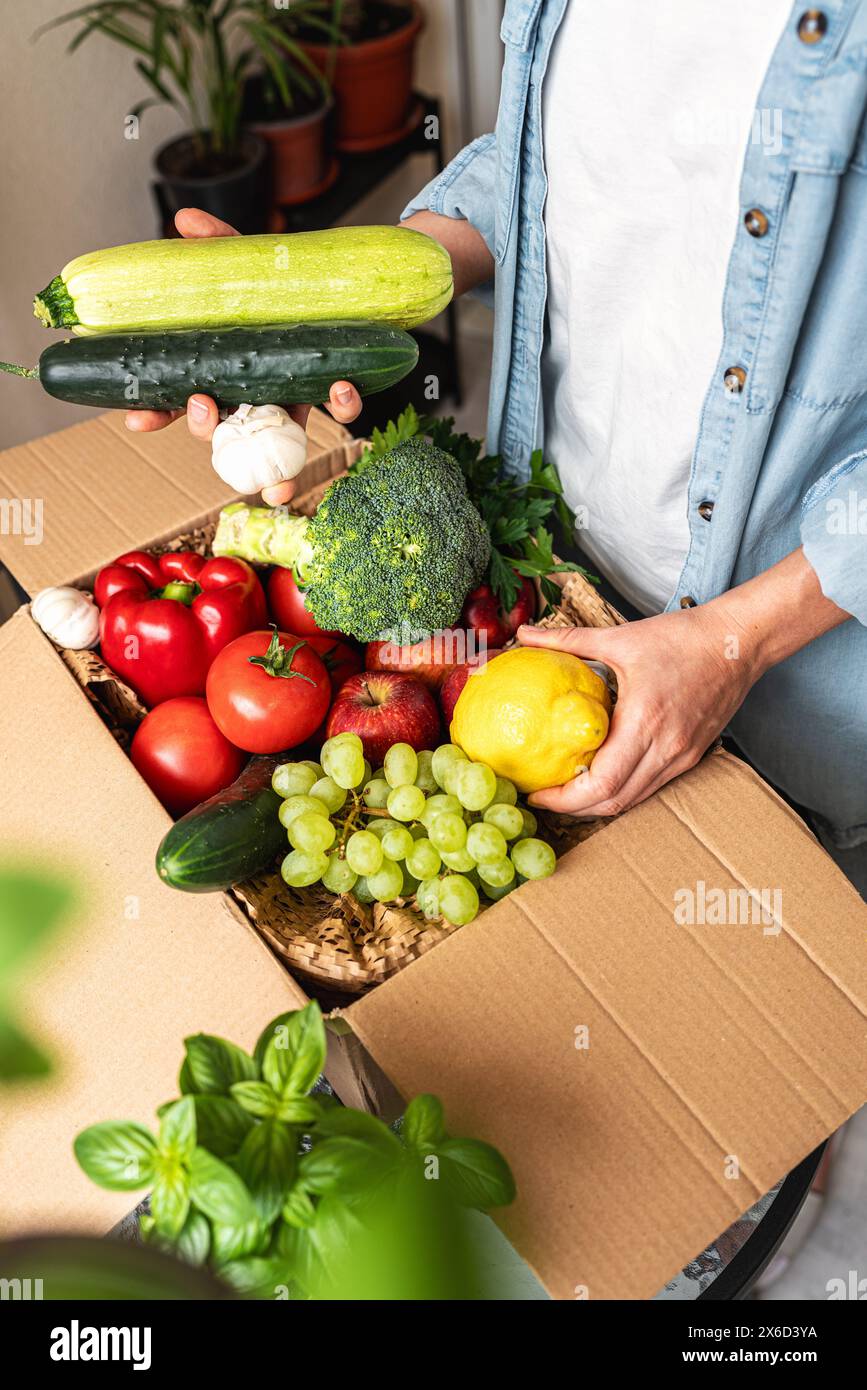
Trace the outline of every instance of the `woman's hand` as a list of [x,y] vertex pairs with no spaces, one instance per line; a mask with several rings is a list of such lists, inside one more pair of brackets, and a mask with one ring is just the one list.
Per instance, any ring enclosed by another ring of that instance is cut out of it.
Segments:
[[[212,398],[200,393],[190,396],[185,410],[163,411],[140,410],[126,412],[126,427],[133,431],[149,432],[163,428],[186,413],[189,431],[197,438],[209,442],[219,421],[218,407]],[[193,208],[179,210],[174,223],[183,238],[232,236],[238,235],[235,229],[204,211]],[[350,382],[343,381],[332,384],[326,408],[339,423],[348,424],[358,416],[362,408],[361,398]],[[294,483],[286,482],[263,490],[262,496],[267,505],[279,505],[288,501],[294,493]],[[302,427],[306,426],[310,405],[286,406],[288,412]]]
[[744,634],[726,622],[711,604],[681,612],[656,616],[613,628],[519,629],[518,638],[523,645],[552,648],[606,663],[617,675],[619,692],[608,737],[595,756],[589,769],[564,786],[545,790],[530,797],[531,804],[584,817],[613,816],[642,801],[675,776],[695,765],[738,708],[760,673],[745,651]]
[[563,787],[548,789],[529,798],[533,804],[583,817],[612,816],[644,800],[678,774],[692,767],[726,726],[760,675],[826,632],[849,620],[851,616],[823,594],[817,575],[800,547],[759,575],[702,605],[606,629],[519,629],[518,636],[523,645],[555,648],[607,664],[617,675],[619,693],[608,736],[587,771]]

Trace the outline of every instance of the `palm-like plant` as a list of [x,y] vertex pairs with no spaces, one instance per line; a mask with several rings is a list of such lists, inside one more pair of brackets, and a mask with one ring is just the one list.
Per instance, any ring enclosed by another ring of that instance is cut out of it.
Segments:
[[291,0],[280,12],[265,0],[107,0],[95,0],[48,23],[36,32],[35,38],[50,29],[77,22],[79,27],[67,47],[71,54],[94,34],[102,34],[137,52],[135,67],[153,91],[129,113],[138,116],[150,106],[167,103],[183,114],[189,122],[202,154],[209,152],[231,157],[238,145],[245,80],[257,68],[264,68],[271,86],[285,106],[292,109],[296,89],[311,95],[318,89],[325,91],[327,82],[292,35],[286,17],[331,35],[334,29],[326,14],[332,0]]

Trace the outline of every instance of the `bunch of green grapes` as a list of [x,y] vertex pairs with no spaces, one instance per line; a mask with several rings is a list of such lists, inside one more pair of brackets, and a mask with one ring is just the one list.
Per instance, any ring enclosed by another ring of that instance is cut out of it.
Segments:
[[496,902],[525,880],[545,878],[555,871],[554,849],[536,836],[537,822],[531,811],[519,805],[516,787],[483,763],[471,762],[457,745],[445,744],[432,751],[416,751],[407,743],[396,743],[387,750],[382,769],[371,770],[358,735],[343,732],[325,741],[318,761],[285,762],[275,769],[271,785],[283,800],[278,814],[292,846],[280,869],[286,883],[299,889],[320,882],[334,894],[353,892],[360,901],[383,903],[414,896],[421,912],[428,918],[441,918],[458,927],[472,921],[479,911],[479,890]]

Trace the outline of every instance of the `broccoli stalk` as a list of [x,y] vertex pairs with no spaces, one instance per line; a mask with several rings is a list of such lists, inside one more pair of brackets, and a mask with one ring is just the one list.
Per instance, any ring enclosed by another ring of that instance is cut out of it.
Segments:
[[252,563],[275,565],[293,569],[297,578],[302,581],[310,558],[309,521],[307,517],[295,515],[284,508],[251,507],[242,502],[225,506],[220,514],[212,548],[214,555],[242,558]]

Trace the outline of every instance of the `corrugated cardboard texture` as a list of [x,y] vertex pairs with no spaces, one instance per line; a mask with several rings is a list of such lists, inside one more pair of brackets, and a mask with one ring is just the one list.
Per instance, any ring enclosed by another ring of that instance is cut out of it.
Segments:
[[[209,446],[191,437],[183,420],[162,431],[143,434],[126,430],[121,412],[109,412],[87,422],[0,453],[0,497],[6,504],[0,541],[0,558],[30,596],[46,585],[80,582],[128,548],[145,548],[176,532],[184,521],[191,530],[200,520],[236,496],[212,470]],[[349,442],[348,431],[317,409],[308,420],[308,466],[298,482],[299,493],[318,483],[320,456]],[[27,534],[16,533],[14,507],[23,505]],[[42,539],[32,544],[34,508],[40,508]]]
[[[529,885],[346,1011],[344,1016],[405,1096],[434,1090],[445,1104],[451,1131],[484,1137],[501,1148],[515,1168],[519,1198],[500,1223],[555,1297],[570,1299],[585,1285],[591,1298],[649,1297],[867,1099],[867,909],[793,813],[743,763],[719,753],[570,853],[549,880]],[[695,889],[699,879],[710,889],[781,889],[779,924],[677,925],[673,916],[677,890]]]
[[229,915],[224,898],[177,894],[158,881],[152,856],[170,821],[32,620],[23,609],[0,629],[0,741],[4,771],[0,784],[0,838],[5,856],[44,860],[69,877],[81,905],[75,922],[42,953],[15,998],[19,1021],[45,1043],[59,1064],[54,1077],[38,1084],[3,1088],[0,1151],[0,1224],[6,1234],[22,1227],[104,1232],[135,1203],[131,1194],[104,1192],[85,1178],[74,1161],[71,1143],[78,1130],[98,1120],[130,1118],[152,1125],[156,1106],[176,1094],[183,1037],[192,1032],[216,1032],[249,1047],[272,1016],[303,1001],[303,994],[288,974],[279,968],[251,926]]

